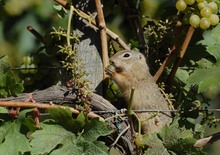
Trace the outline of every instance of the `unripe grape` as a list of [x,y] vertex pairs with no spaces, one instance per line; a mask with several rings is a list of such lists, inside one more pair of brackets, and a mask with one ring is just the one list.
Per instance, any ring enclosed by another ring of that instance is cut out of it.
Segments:
[[32,61],[30,56],[24,56],[22,60],[23,64],[27,65],[31,64],[31,60]]
[[210,20],[207,18],[201,18],[200,23],[200,27],[203,29],[208,29],[210,26]]
[[200,9],[198,10],[201,10],[207,6],[208,5],[207,1],[203,1],[205,2],[201,2],[197,4],[198,8]]
[[119,89],[118,85],[114,82],[111,84],[111,89],[114,91],[118,91]]
[[21,68],[21,73],[26,74],[28,74],[29,70],[27,69],[28,67],[28,65],[24,64],[22,64],[20,68]]
[[28,71],[32,74],[36,74],[38,71],[38,69],[32,69],[35,68],[39,67],[35,64],[31,64],[30,66],[29,64],[29,68],[33,68]]
[[218,15],[214,14],[213,14],[209,17],[210,23],[210,24],[214,26],[218,24],[219,23],[219,19]]
[[178,11],[184,11],[186,9],[187,5],[184,0],[178,0],[176,3],[176,7]]
[[204,2],[206,0],[195,0],[198,2],[196,3]]
[[210,8],[208,7],[204,7],[200,12],[200,13],[202,17],[206,17],[207,18],[211,16],[212,12]]
[[208,7],[211,9],[212,13],[217,13],[218,9],[218,5],[214,2],[210,2],[209,4],[208,2]]
[[186,4],[191,5],[193,5],[195,2],[195,0],[184,0]]
[[136,138],[135,137],[135,142],[136,146],[141,147],[145,146],[144,145],[143,142],[143,135],[142,134],[138,134]]
[[200,23],[200,17],[197,15],[192,15],[189,20],[189,23],[194,27],[198,27]]

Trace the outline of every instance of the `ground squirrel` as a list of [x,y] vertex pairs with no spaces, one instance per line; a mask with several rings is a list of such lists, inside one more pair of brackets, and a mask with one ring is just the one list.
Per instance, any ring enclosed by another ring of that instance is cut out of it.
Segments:
[[[130,98],[130,93],[133,86],[135,88],[134,92],[134,96],[132,105],[132,109],[137,110],[144,110],[142,109],[151,110],[167,110],[169,109],[167,104],[157,85],[150,74],[148,66],[145,59],[144,55],[138,52],[133,51],[129,50],[124,50],[118,52],[110,58],[110,64],[105,70],[108,75],[112,78],[119,87],[124,97],[126,102],[128,102]],[[150,133],[157,132],[162,126],[171,121],[170,113],[158,113],[155,117],[150,117],[154,114],[152,113],[138,113],[139,118],[146,119],[151,118],[143,123],[141,128],[143,133]]]

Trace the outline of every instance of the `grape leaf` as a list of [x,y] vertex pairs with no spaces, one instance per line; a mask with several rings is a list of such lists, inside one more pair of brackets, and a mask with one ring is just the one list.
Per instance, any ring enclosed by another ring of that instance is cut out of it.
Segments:
[[208,53],[214,56],[216,60],[219,58],[220,58],[220,52],[219,51],[220,47],[220,43],[218,44],[207,46],[207,52],[210,52]]
[[160,154],[169,155],[169,152],[168,154],[167,150],[160,139],[158,137],[156,133],[155,133],[148,135],[144,135],[143,138],[142,144],[146,145],[149,148],[143,153],[147,155],[151,155]]
[[7,114],[8,112],[8,110],[4,107],[0,107],[0,113],[3,114]]
[[38,130],[33,133],[32,135],[34,138],[31,142],[32,149],[31,153],[34,155],[42,154],[46,154],[50,153],[52,155],[58,155],[62,154],[69,155],[90,154],[103,155],[107,154],[108,148],[103,142],[97,141],[89,141],[86,139],[81,135],[80,135],[76,137],[76,135],[66,130],[61,126],[57,125],[53,125],[41,124],[42,128],[42,130]]
[[192,85],[198,85],[198,92],[203,93],[208,97],[213,97],[219,93],[220,91],[220,79],[219,81],[220,73],[220,63],[218,62],[215,64],[214,64],[212,68],[199,68],[194,71],[190,76],[188,80],[187,84]]
[[16,155],[23,154],[26,152],[30,151],[30,147],[28,139],[24,135],[19,132],[20,128],[19,129],[17,125],[14,121],[14,123],[6,124],[8,125],[1,126],[0,131],[1,134],[0,135],[1,142],[0,143],[0,154],[9,155]]
[[[44,120],[44,123],[41,123],[42,130],[35,131],[32,135],[33,139],[31,141],[32,150],[31,153],[34,154],[46,154],[50,153],[52,155],[56,155],[63,154],[67,155],[90,154],[96,154],[100,155],[104,154],[108,154],[108,147],[102,142],[97,140],[98,137],[107,135],[111,133],[112,129],[104,122],[102,122],[95,118],[90,120],[85,119],[84,113],[80,113],[76,119],[72,119],[72,114],[69,108],[53,108],[48,110],[51,116],[56,122]],[[54,123],[60,124],[58,125]]]
[[86,141],[95,141],[98,137],[103,136],[109,135],[109,134],[113,132],[113,131],[108,125],[106,122],[100,122],[98,118],[94,118],[90,120],[87,120],[89,121],[85,124],[84,129],[84,131],[83,136]]
[[32,111],[32,109],[29,109],[21,111],[16,121],[12,122],[13,123],[8,123],[0,127],[0,154],[9,155],[15,155],[24,154],[25,152],[29,152],[31,149],[29,142],[29,141],[25,136],[25,135],[20,132],[20,128],[25,118],[26,113]]
[[64,146],[59,149],[55,150],[50,154],[53,155],[58,155],[62,154],[69,155],[78,155],[80,154],[89,155],[93,154],[98,155],[108,155],[108,148],[109,147],[105,146],[104,142],[96,141],[92,142],[90,141],[86,141],[82,136],[78,136],[76,140],[73,142],[72,143],[70,142],[71,145],[62,145]]
[[220,25],[219,23],[216,27],[211,30],[204,31],[203,34],[203,38],[205,38],[197,43],[208,46],[218,44],[220,44],[220,35],[219,37],[220,29]]
[[[40,125],[42,128],[42,130],[38,130],[36,131],[32,134],[33,138],[33,139],[30,143],[32,147],[31,153],[34,155],[43,154],[47,154],[57,147],[59,144],[68,145],[72,145],[73,147],[72,143],[76,138],[76,136],[72,133],[66,130],[61,126],[57,125],[48,125],[41,123]],[[76,149],[75,150],[76,152]]]
[[64,108],[66,109],[60,108],[53,108],[48,110],[50,114],[50,115],[52,118],[66,129],[69,131],[71,131],[75,133],[79,132],[81,130],[85,123],[85,118],[83,114],[84,113],[80,113],[76,119],[73,119],[72,117],[72,113],[69,108]]

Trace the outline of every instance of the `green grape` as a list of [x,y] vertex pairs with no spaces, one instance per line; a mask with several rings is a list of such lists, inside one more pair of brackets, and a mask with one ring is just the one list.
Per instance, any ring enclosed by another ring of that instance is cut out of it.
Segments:
[[31,57],[29,56],[24,56],[22,60],[23,64],[27,65],[31,64]]
[[209,4],[208,2],[208,7],[211,9],[212,13],[217,13],[218,9],[218,5],[214,2],[210,2]]
[[200,17],[197,15],[192,15],[189,20],[189,23],[194,27],[198,27],[200,23]]
[[208,5],[207,1],[203,1],[205,2],[201,2],[197,4],[198,8],[200,9],[198,10],[201,10],[207,6]]
[[200,12],[201,16],[207,18],[211,16],[212,12],[210,8],[208,7],[204,7]]
[[28,71],[32,74],[36,74],[38,71],[38,69],[32,69],[35,68],[39,67],[35,64],[31,64],[30,66],[29,64],[29,68],[33,68]]
[[119,89],[119,88],[115,82],[112,82],[111,87],[112,90],[114,91],[118,91]]
[[210,20],[207,18],[201,18],[200,23],[200,27],[203,29],[208,29],[210,26]]
[[140,147],[144,147],[143,140],[143,135],[142,134],[138,134],[136,138],[135,137],[135,142],[136,146]]
[[195,0],[184,0],[186,4],[191,5],[193,5],[195,2]]
[[204,2],[206,0],[195,0],[198,2],[196,3]]
[[184,11],[186,9],[187,5],[184,0],[178,0],[176,3],[176,7],[178,11]]
[[20,68],[21,68],[21,73],[24,74],[28,74],[29,72],[29,70],[27,69],[29,66],[25,64],[22,64]]
[[219,19],[218,15],[214,14],[213,14],[209,17],[210,23],[210,24],[214,26],[218,24],[219,23]]

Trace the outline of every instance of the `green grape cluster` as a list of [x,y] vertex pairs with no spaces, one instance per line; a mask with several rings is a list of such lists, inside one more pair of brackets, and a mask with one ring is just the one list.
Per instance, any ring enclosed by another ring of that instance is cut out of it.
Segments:
[[220,2],[213,0],[177,0],[176,5],[177,10],[186,14],[190,14],[188,17],[188,23],[194,27],[199,27],[203,29],[207,29],[211,26],[214,26],[218,24],[219,22],[219,16],[217,15],[219,10],[219,6],[218,3]]

